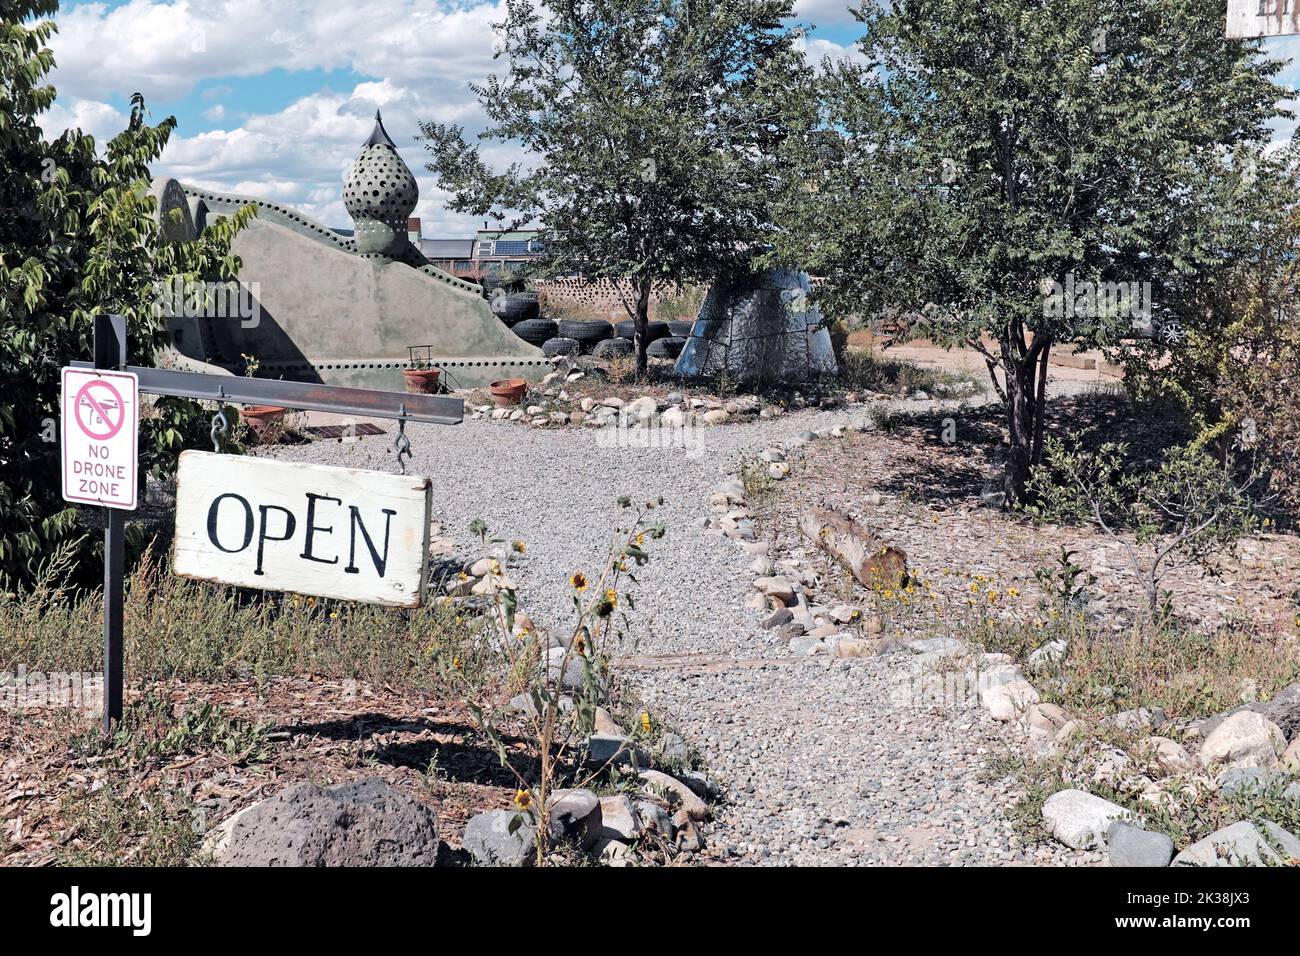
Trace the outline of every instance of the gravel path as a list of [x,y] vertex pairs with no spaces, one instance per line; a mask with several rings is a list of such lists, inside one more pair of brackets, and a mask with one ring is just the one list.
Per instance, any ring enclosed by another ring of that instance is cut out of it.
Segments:
[[[729,791],[710,834],[711,854],[744,863],[845,864],[971,864],[1084,862],[1096,858],[1059,847],[1022,847],[1000,813],[1011,797],[1010,784],[980,782],[981,763],[1004,747],[1005,727],[966,705],[946,712],[912,702],[905,693],[912,664],[909,655],[850,660],[788,657],[784,644],[757,626],[759,614],[742,606],[749,589],[748,556],[731,542],[701,530],[710,491],[746,457],[807,430],[829,427],[863,414],[859,410],[802,411],[769,420],[701,429],[703,449],[603,447],[613,432],[584,429],[551,430],[471,419],[458,427],[408,426],[414,453],[407,470],[433,476],[435,515],[468,555],[472,549],[469,521],[483,517],[498,538],[525,540],[528,554],[511,574],[519,582],[521,606],[542,626],[563,623],[571,612],[566,581],[572,570],[596,571],[605,558],[622,493],[647,500],[662,495],[668,535],[652,544],[652,562],[639,573],[636,646],[622,649],[622,667],[650,705],[679,725]],[[275,450],[280,458],[392,471],[387,435],[345,444],[322,442]]]

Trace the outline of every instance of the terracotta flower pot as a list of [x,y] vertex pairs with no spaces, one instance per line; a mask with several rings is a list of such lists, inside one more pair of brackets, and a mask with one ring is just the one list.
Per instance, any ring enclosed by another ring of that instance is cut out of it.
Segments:
[[492,382],[489,387],[489,391],[496,405],[503,407],[520,403],[527,389],[527,382],[522,379],[506,379]]
[[241,416],[259,438],[263,436],[271,425],[282,420],[287,411],[284,407],[265,405],[251,405],[243,407]]
[[441,369],[435,368],[423,369],[409,368],[402,371],[407,391],[420,394],[434,394],[438,393]]

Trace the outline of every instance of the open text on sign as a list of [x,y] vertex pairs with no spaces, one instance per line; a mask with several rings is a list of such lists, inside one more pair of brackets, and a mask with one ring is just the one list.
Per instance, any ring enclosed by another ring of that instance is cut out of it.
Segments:
[[61,431],[62,487],[64,500],[134,511],[137,505],[138,469],[139,398],[138,379],[133,373],[63,368],[61,388]]
[[181,454],[177,484],[176,533],[173,549],[173,572],[182,576],[268,590],[285,591],[399,607],[420,607],[428,553],[431,486],[428,478],[191,451]]

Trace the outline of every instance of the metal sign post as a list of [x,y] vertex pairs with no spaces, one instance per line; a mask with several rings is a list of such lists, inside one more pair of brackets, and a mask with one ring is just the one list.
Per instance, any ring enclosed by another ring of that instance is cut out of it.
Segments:
[[[124,560],[125,511],[115,507],[104,507],[104,621],[103,729],[106,734],[110,732],[115,721],[120,722],[123,714],[123,664]],[[94,320],[94,367],[99,370],[120,371],[126,367],[127,351],[125,318],[120,315],[98,316]]]
[[[397,444],[398,460],[404,474],[403,449],[409,456],[409,439],[405,439],[406,421],[440,424],[459,424],[463,419],[463,401],[450,397],[176,371],[127,365],[126,324],[123,315],[95,316],[93,362],[72,362],[70,368],[132,374],[138,381],[139,393],[248,405],[260,404],[397,420],[401,426],[401,441]],[[114,722],[120,722],[123,714],[124,510],[105,506],[104,569],[104,731],[110,732]],[[105,431],[123,426],[115,419]]]

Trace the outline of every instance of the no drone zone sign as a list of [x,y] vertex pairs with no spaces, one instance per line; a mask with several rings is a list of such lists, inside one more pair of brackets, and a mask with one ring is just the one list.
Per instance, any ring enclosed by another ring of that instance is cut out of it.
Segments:
[[139,393],[137,376],[131,373],[68,368],[62,370],[61,414],[62,489],[64,500],[126,510],[137,508]]

